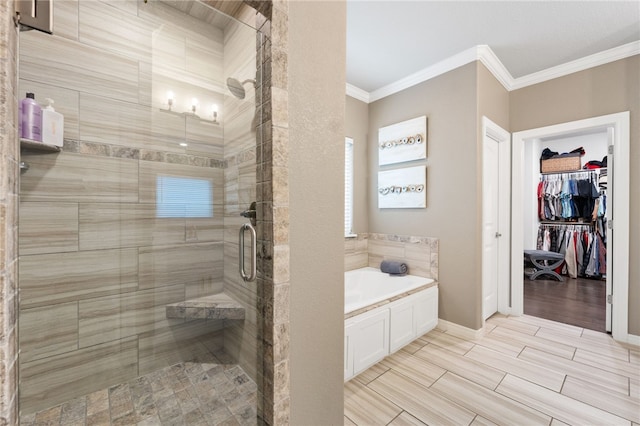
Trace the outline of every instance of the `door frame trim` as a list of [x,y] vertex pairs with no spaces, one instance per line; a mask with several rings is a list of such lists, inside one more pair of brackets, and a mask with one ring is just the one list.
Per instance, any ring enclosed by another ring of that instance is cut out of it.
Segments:
[[612,212],[615,234],[613,241],[613,250],[616,254],[612,260],[612,329],[612,335],[615,340],[628,342],[634,338],[628,334],[629,260],[629,237],[630,217],[629,212],[630,178],[630,112],[617,113],[533,129],[513,133],[512,152],[512,188],[517,189],[512,192],[511,220],[513,225],[511,235],[511,307],[508,313],[515,315],[523,315],[524,286],[523,281],[523,226],[517,226],[523,222],[524,154],[524,144],[535,139],[598,129],[613,129],[614,170],[611,181],[614,186],[615,196],[613,197]]
[[[511,199],[511,134],[485,116],[482,116],[482,153],[484,157],[485,142],[488,137],[498,143],[499,167],[498,175],[499,187],[498,191],[499,195],[498,217],[499,231],[502,235],[498,242],[498,284],[497,288],[498,312],[503,312],[509,308],[510,295],[509,291],[510,263],[511,217],[510,213]],[[484,289],[486,285],[483,273],[482,292],[481,297],[482,303],[481,307],[483,326],[485,321],[484,304]],[[484,210],[481,206],[482,220],[484,224]],[[484,260],[481,252],[481,264],[484,269]],[[485,202],[483,190],[482,204]],[[484,247],[484,241],[482,241],[482,247]],[[484,170],[481,175],[484,177]],[[484,239],[484,232],[481,238]]]

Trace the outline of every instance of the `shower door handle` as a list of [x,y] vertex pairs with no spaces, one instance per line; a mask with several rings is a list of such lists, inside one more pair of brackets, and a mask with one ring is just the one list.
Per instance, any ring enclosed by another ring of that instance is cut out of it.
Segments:
[[[245,282],[250,282],[255,280],[257,271],[256,260],[257,250],[256,235],[256,231],[250,223],[245,223],[240,227],[239,234],[239,271],[240,275]],[[246,229],[250,231],[250,239],[251,243],[250,256],[250,271],[248,275],[245,271],[245,238],[244,238]]]

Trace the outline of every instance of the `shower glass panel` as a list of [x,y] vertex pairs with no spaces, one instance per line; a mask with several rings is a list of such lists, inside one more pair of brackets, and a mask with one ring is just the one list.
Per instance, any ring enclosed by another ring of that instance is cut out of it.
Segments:
[[[256,282],[246,282],[239,276],[238,231],[249,220],[240,216],[256,198],[256,49],[262,34],[198,1],[54,1],[54,35],[31,31],[21,32],[19,43],[19,96],[31,91],[40,105],[53,98],[56,111],[64,115],[64,145],[59,152],[39,150],[24,142],[21,159],[29,166],[20,177],[19,262],[20,409],[23,424],[47,419],[59,424],[108,422],[122,424],[256,423],[262,383],[262,354]],[[245,97],[236,97],[226,84],[228,79],[240,81]]]

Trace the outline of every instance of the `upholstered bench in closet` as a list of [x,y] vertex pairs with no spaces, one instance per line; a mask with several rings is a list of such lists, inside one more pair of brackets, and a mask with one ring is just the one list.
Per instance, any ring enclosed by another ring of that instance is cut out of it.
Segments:
[[524,250],[524,255],[525,261],[529,261],[534,267],[525,268],[525,275],[527,275],[530,280],[534,280],[543,275],[548,275],[560,281],[564,281],[562,277],[554,270],[559,267],[565,259],[563,254],[541,250]]

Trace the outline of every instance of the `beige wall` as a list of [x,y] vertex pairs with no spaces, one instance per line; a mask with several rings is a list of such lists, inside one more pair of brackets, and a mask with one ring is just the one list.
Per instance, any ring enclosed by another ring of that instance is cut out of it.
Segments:
[[368,171],[368,145],[367,141],[368,123],[368,104],[348,96],[347,95],[346,100],[345,123],[345,135],[354,139],[354,170],[353,231],[355,234],[368,232],[368,213],[367,209],[368,201],[368,193],[367,188],[369,172]]
[[630,214],[631,222],[629,231],[630,239],[629,304],[629,334],[640,335],[640,263],[636,261],[640,256],[640,223],[636,219],[640,217],[640,195],[635,184],[640,181],[640,102],[640,56],[636,55],[632,57],[510,92],[510,127],[513,132],[630,110],[631,138],[630,154],[631,174]]
[[[477,227],[478,206],[477,121],[477,65],[472,63],[398,93],[369,104],[369,129],[368,134],[370,182],[368,187],[369,197],[369,233],[434,237],[439,239],[439,279],[440,285],[439,318],[475,329],[479,328],[480,306],[477,296],[480,284],[478,240],[480,233]],[[427,115],[427,161],[415,163],[427,165],[427,209],[378,209],[377,204],[377,142],[378,128],[422,115]]]
[[343,423],[343,365],[344,303],[343,270],[344,250],[343,227],[343,190],[344,174],[345,99],[346,11],[345,2],[294,1],[289,3],[289,93],[290,166],[289,170],[290,200],[291,298],[291,425],[334,425]]

